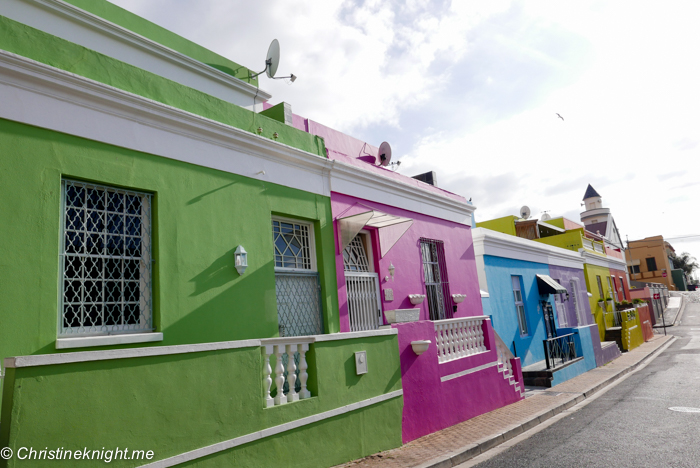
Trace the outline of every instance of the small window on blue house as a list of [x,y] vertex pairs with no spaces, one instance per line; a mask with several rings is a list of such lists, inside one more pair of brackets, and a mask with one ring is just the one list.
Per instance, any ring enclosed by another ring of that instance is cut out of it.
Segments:
[[521,335],[528,335],[528,330],[524,304],[522,295],[521,278],[520,276],[511,276],[512,282],[514,297],[515,306]]

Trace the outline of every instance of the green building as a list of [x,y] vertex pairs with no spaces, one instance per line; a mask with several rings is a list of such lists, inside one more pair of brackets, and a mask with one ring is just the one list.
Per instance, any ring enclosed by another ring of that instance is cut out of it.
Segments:
[[[339,328],[334,236],[330,200],[331,161],[327,159],[323,139],[294,128],[273,112],[261,115],[262,102],[269,99],[247,69],[103,0],[4,0],[0,15],[0,270],[0,358],[4,358],[0,434],[0,446],[13,449],[15,456],[0,465],[73,466],[77,457],[131,467],[159,461],[159,466],[318,466],[335,464],[401,445],[402,392],[395,330],[338,334]],[[366,374],[354,360],[365,355]],[[38,453],[20,450],[32,446]]]

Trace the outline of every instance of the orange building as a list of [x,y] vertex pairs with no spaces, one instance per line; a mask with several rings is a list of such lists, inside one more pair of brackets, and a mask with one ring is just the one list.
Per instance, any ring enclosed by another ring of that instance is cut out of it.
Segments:
[[669,258],[674,249],[668,242],[664,241],[663,236],[660,235],[634,241],[629,241],[627,252],[627,262],[630,278],[634,281],[662,283],[666,285],[671,292],[677,290],[672,277],[673,264]]

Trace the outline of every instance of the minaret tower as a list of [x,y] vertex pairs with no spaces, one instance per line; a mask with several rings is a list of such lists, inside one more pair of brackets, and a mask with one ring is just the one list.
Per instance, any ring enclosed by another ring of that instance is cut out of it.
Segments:
[[589,184],[583,198],[585,205],[585,210],[580,215],[581,220],[587,230],[602,235],[609,244],[618,248],[623,249],[622,241],[609,208],[603,208],[601,195]]

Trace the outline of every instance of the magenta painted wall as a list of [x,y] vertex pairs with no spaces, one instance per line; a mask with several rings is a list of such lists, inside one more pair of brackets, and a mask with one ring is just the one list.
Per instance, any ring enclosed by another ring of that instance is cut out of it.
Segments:
[[[400,331],[398,335],[404,403],[403,414],[403,442],[405,443],[522,399],[515,389],[494,366],[443,382],[440,377],[453,374],[497,361],[493,331],[490,322],[486,319],[484,329],[490,351],[441,364],[438,361],[433,322],[421,322],[392,325]],[[432,340],[431,344],[427,351],[418,357],[413,351],[410,342],[417,340]],[[517,379],[522,380],[518,359],[513,367]]]
[[[331,202],[336,240],[336,261],[338,288],[340,323],[341,332],[351,331],[348,312],[346,284],[338,234],[337,217],[357,203],[390,214],[411,218],[415,221],[409,229],[387,254],[384,258],[378,259],[379,249],[376,232],[372,232],[375,270],[379,272],[383,311],[387,310],[420,308],[420,320],[429,320],[427,300],[419,305],[412,305],[407,294],[425,294],[422,263],[419,242],[421,237],[444,241],[446,264],[452,294],[466,294],[467,298],[458,307],[454,317],[475,316],[483,315],[470,227],[369,201],[336,193],[331,193]],[[392,289],[394,294],[394,301],[385,301],[383,291],[386,287]],[[395,266],[395,278],[385,281],[390,263]]]

